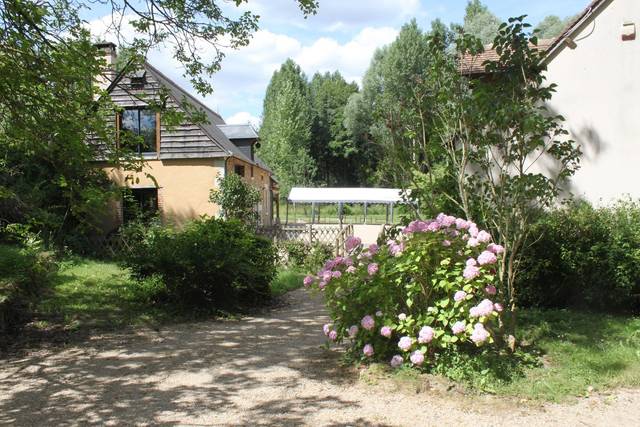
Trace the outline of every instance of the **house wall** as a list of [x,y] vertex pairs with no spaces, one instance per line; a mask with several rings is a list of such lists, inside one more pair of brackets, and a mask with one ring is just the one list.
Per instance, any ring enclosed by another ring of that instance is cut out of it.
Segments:
[[[549,58],[547,80],[558,85],[557,91],[548,105],[553,112],[563,115],[566,119],[565,126],[575,140],[580,143],[584,154],[581,160],[581,168],[573,178],[568,190],[597,204],[609,202],[626,194],[640,199],[640,170],[637,165],[640,158],[640,0],[609,0],[595,17],[586,22],[572,38],[578,46],[574,49],[565,46]],[[622,41],[623,23],[628,21],[636,24],[636,40]]]
[[[217,188],[218,178],[224,176],[225,170],[225,159],[183,159],[179,160],[150,160],[146,162],[147,167],[140,173],[129,172],[104,165],[100,166],[117,185],[133,188],[151,188],[158,187],[159,210],[163,222],[182,226],[188,221],[203,215],[215,216],[219,215],[219,206],[209,202],[209,194],[212,189]],[[117,201],[112,203],[104,225],[105,230],[111,231],[121,224],[121,203]]]
[[244,176],[245,181],[251,184],[260,191],[261,197],[261,203],[258,209],[262,225],[271,225],[273,216],[272,208],[273,204],[273,195],[271,185],[271,180],[268,171],[239,159],[233,157],[228,159],[227,163],[228,165],[227,173],[232,173],[235,169],[235,165],[240,165],[244,166],[245,173]]

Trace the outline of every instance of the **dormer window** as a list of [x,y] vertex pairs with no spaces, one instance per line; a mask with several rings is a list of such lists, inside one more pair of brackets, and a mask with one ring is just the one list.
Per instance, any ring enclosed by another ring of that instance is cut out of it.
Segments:
[[127,108],[118,115],[119,119],[119,128],[122,133],[129,133],[130,135],[142,137],[142,141],[138,141],[134,148],[136,152],[141,154],[146,153],[157,153],[158,137],[157,131],[158,117],[156,113],[144,107],[135,107],[133,108]]
[[130,78],[132,88],[137,89],[143,89],[146,82],[146,70],[142,69],[133,73]]

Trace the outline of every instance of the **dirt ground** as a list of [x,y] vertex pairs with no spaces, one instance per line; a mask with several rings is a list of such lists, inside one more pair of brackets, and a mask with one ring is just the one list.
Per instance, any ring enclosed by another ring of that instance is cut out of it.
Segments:
[[86,425],[220,425],[249,426],[259,425],[360,426],[441,426],[445,425],[504,426],[636,426],[640,425],[640,390],[620,390],[609,396],[596,396],[571,404],[532,405],[493,397],[465,396],[459,392],[425,388],[421,390],[400,390],[387,383],[366,384],[354,370],[339,367],[337,352],[324,349],[321,325],[328,320],[319,301],[301,290],[288,294],[286,304],[277,309],[238,321],[208,322],[171,326],[158,331],[149,330],[95,337],[84,342],[50,351],[40,351],[0,361],[0,424],[27,426]]

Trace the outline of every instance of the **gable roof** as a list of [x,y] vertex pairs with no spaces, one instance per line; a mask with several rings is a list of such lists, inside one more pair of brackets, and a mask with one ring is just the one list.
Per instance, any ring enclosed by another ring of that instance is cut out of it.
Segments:
[[[500,57],[494,49],[492,49],[492,45],[486,45],[483,52],[476,55],[466,54],[460,59],[459,69],[461,74],[471,76],[481,75],[486,73],[484,63],[487,61],[497,61]],[[554,41],[554,39],[541,39],[535,47],[540,50],[547,51]]]
[[230,140],[237,139],[259,139],[259,137],[252,125],[248,124],[222,124],[217,126]]
[[[186,91],[156,68],[146,61],[143,65],[146,71],[152,75],[159,83],[160,85],[168,90],[170,95],[179,106],[182,102],[187,102],[202,111],[209,123],[198,123],[197,125],[206,135],[212,142],[216,144],[224,151],[227,156],[232,156],[251,164],[257,165],[257,163],[248,158],[224,133],[218,126],[226,124],[221,116],[212,110]],[[109,94],[117,87],[120,82],[130,71],[130,61],[118,74],[110,84],[106,90]]]
[[[568,39],[589,19],[602,8],[611,3],[614,0],[592,0],[586,8],[567,24],[558,37],[551,39],[542,39],[538,41],[537,47],[545,52],[545,62],[552,60],[555,54],[561,50],[567,45],[564,42]],[[495,50],[488,44],[483,52],[477,55],[466,55],[462,57],[459,66],[460,72],[465,75],[471,76],[485,74],[484,61],[497,61],[499,57]]]
[[210,138],[219,144],[229,154],[251,164],[256,164],[244,154],[230,140],[218,126],[226,124],[221,116],[209,108],[170,79],[146,61],[144,66],[171,94],[176,102],[180,103],[186,101],[203,111],[209,123],[200,123],[198,124]]
[[551,58],[555,52],[561,50],[565,45],[563,42],[569,38],[592,16],[602,8],[610,4],[614,0],[592,0],[585,9],[569,22],[559,36],[554,39],[552,44],[547,49],[547,58]]

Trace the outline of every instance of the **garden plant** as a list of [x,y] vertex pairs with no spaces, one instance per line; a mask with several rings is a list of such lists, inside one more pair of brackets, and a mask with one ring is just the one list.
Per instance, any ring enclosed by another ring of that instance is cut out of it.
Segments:
[[455,353],[476,353],[486,348],[504,348],[502,292],[497,284],[496,266],[505,249],[492,242],[492,236],[470,221],[441,213],[435,220],[412,222],[402,230],[400,237],[380,246],[373,244],[365,248],[357,237],[350,237],[346,243],[347,254],[328,261],[317,274],[305,276],[304,285],[323,293],[332,321],[324,326],[323,331],[331,342],[347,344],[352,355],[364,360],[385,361],[396,367],[406,364],[422,367],[435,366]]

